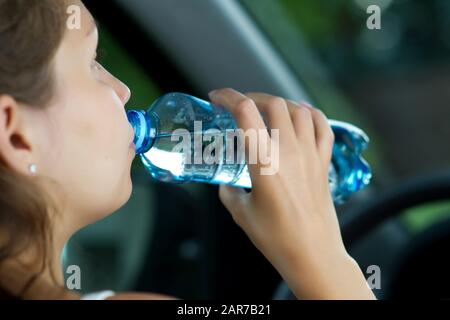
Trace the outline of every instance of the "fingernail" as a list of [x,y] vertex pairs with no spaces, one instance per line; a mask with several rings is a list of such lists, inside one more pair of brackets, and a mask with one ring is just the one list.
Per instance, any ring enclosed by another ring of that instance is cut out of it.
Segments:
[[300,103],[305,106],[312,109],[314,108],[311,104],[305,101],[301,101]]
[[210,98],[215,96],[217,92],[217,90],[213,90],[210,92],[209,93],[208,95]]

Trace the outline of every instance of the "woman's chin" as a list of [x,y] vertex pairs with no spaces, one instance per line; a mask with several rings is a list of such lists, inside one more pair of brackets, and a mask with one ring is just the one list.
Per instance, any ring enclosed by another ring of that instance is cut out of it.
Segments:
[[124,188],[122,194],[116,199],[120,199],[117,210],[119,209],[127,203],[131,197],[133,189],[133,185],[131,177],[131,173],[127,178],[125,184],[124,183]]
[[128,176],[128,177],[124,183],[122,191],[111,200],[115,202],[111,209],[109,214],[105,215],[108,216],[112,214],[123,207],[130,199],[132,194],[133,188],[132,179],[131,181],[131,176]]

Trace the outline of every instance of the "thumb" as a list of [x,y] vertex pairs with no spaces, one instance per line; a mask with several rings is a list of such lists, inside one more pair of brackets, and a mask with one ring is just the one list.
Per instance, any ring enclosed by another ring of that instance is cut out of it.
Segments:
[[247,192],[244,189],[230,186],[228,185],[220,185],[219,190],[219,197],[221,201],[226,208],[233,216],[243,210],[243,207],[248,196]]

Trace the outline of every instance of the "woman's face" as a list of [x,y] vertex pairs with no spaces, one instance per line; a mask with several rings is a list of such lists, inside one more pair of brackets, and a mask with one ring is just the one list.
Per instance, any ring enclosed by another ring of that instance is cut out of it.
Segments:
[[135,154],[133,139],[133,129],[128,123],[124,106],[130,98],[130,90],[95,61],[98,39],[98,31],[91,15],[79,0],[73,3],[82,7],[81,22],[81,29],[67,30],[63,40],[55,56],[54,65],[56,84],[56,94],[48,109],[33,112],[35,124],[40,129],[35,131],[39,133],[38,149],[40,161],[38,165],[39,174],[50,177],[62,187],[63,197],[68,207],[64,210],[73,213],[71,217],[64,217],[77,228],[93,222],[115,211],[129,199],[132,188],[130,174],[131,164]]

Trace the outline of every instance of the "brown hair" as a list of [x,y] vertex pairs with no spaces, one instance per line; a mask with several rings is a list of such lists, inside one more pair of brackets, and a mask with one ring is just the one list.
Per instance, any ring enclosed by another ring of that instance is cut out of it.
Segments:
[[[26,107],[39,108],[45,108],[54,94],[54,82],[52,61],[65,33],[65,18],[66,0],[0,0],[0,95],[8,95]],[[43,189],[33,180],[12,170],[7,165],[0,153],[0,297],[34,298],[25,292],[37,290],[29,290],[34,281],[38,278],[39,274],[29,274],[27,284],[21,289],[14,288],[13,274],[21,274],[22,279],[26,272],[26,268],[22,270],[22,274],[17,269],[13,270],[4,267],[10,259],[17,256],[32,245],[37,247],[41,272],[51,264],[52,253],[51,249],[50,198],[43,193]],[[49,290],[40,290],[42,295]]]

